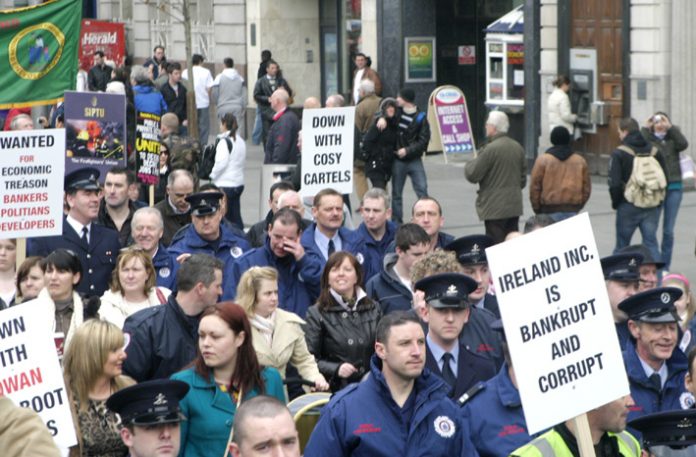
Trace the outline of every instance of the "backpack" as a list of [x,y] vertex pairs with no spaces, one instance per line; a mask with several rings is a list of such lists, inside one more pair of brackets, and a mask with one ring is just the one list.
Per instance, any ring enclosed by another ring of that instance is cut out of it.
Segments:
[[627,201],[639,208],[654,208],[660,205],[664,199],[666,194],[667,182],[663,169],[655,157],[657,150],[654,146],[648,155],[637,155],[631,148],[621,145],[618,149],[628,153],[634,157],[632,171],[628,181],[625,186],[624,195]]
[[[210,174],[212,171],[215,163],[216,149],[221,138],[217,138],[213,144],[208,144],[204,149],[198,167],[198,178],[207,180],[210,179]],[[232,141],[229,137],[225,136],[226,143],[230,154],[231,154],[233,147]]]
[[196,164],[198,163],[200,152],[200,143],[192,137],[175,135],[172,135],[166,140],[169,147],[170,155],[169,161],[171,170],[182,169],[190,171],[196,177]]

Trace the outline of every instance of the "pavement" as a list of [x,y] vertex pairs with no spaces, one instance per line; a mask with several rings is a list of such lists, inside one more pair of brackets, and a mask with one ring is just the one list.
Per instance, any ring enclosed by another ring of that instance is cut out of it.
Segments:
[[[481,233],[485,233],[484,224],[478,218],[475,208],[477,186],[466,181],[463,170],[464,164],[460,162],[446,164],[442,154],[424,157],[424,162],[428,179],[428,192],[442,204],[445,220],[443,231],[456,236]],[[683,273],[691,280],[696,279],[696,274],[693,270],[696,227],[696,192],[684,192],[675,230],[675,243],[671,271]],[[611,207],[606,177],[594,176],[592,180],[592,191],[590,199],[584,210],[589,212],[599,253],[603,256],[611,254],[615,243],[615,212]],[[252,145],[250,140],[247,144],[247,155],[245,173],[245,189],[242,195],[242,217],[247,227],[260,220],[268,212],[268,207],[259,208],[261,167],[263,162],[263,151],[261,147]],[[408,179],[404,191],[404,215],[408,214],[416,198]],[[534,214],[529,203],[528,188],[523,190],[524,213],[520,220],[520,230],[526,219]],[[632,243],[641,243],[641,236],[637,230],[633,237]],[[351,198],[354,210],[359,207],[357,198],[354,193]],[[360,215],[354,212],[353,220],[356,226],[361,222]],[[267,189],[263,189],[263,201],[268,201]],[[661,225],[658,231],[658,241],[661,241]]]

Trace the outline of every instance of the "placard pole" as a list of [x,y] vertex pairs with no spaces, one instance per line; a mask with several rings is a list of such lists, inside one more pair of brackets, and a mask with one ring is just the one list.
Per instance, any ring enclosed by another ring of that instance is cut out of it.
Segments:
[[26,238],[16,238],[16,271],[17,271],[26,258]]
[[581,414],[573,419],[575,434],[581,457],[595,457],[595,453],[594,446],[590,430],[587,414]]
[[149,206],[152,207],[154,206],[155,202],[154,203],[155,195],[155,186],[153,185],[149,185]]

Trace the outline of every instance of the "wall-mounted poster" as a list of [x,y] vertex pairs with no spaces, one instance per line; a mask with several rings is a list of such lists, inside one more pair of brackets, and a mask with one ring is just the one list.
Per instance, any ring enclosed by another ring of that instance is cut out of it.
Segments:
[[436,82],[435,48],[436,41],[435,37],[405,37],[405,82],[409,83],[416,82]]

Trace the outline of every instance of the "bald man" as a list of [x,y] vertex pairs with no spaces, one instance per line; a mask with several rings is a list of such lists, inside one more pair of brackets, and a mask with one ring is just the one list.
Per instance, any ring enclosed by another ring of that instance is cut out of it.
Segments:
[[299,154],[297,143],[300,126],[299,119],[293,112],[288,109],[289,94],[285,89],[279,88],[273,93],[270,98],[271,107],[275,113],[266,144],[265,153],[264,164],[296,164],[298,160]]

